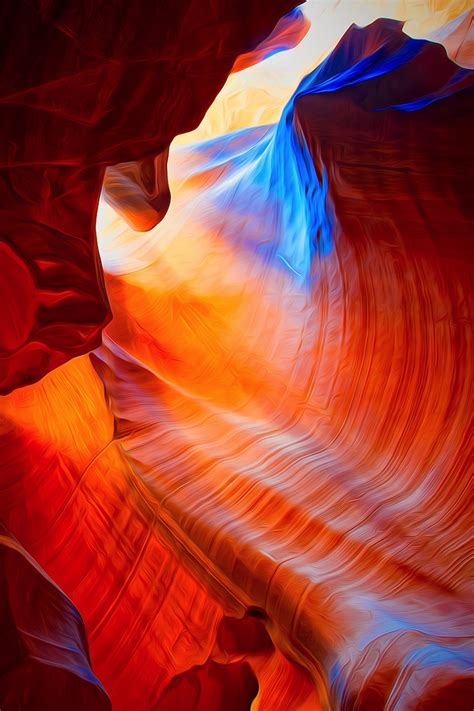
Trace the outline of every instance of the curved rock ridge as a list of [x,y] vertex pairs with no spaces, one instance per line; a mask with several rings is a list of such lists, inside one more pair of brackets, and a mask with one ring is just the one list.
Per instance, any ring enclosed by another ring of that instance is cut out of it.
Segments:
[[95,711],[109,710],[111,706],[106,693],[91,669],[85,630],[81,617],[74,606],[4,526],[0,525],[0,604],[2,637],[0,645],[0,707],[6,711],[25,709],[36,711],[47,708],[66,708],[79,711],[86,708]]
[[[365,28],[352,27],[329,58],[300,84],[277,125],[245,130],[170,152],[168,170],[173,201],[160,224],[147,234],[133,233],[118,217],[99,237],[107,291],[114,317],[105,330],[104,343],[93,354],[70,360],[40,381],[0,399],[1,519],[79,610],[84,620],[94,673],[119,711],[239,709],[257,711],[393,711],[471,709],[473,694],[472,596],[469,535],[469,434],[472,421],[472,203],[467,176],[472,175],[472,74],[450,61],[441,45],[407,38],[400,24],[383,19]],[[135,193],[118,181],[136,216],[156,207],[153,170],[138,173],[134,158],[129,184],[139,175]],[[68,668],[70,648],[56,647],[58,662]],[[6,335],[7,345],[24,337],[15,331]],[[96,680],[83,691],[96,692]]]
[[[316,692],[308,674],[277,650],[265,628],[265,614],[247,609],[217,583],[211,571],[204,570],[191,553],[179,546],[161,521],[155,501],[124,457],[103,390],[87,356],[73,360],[49,374],[42,382],[18,390],[0,401],[1,420],[0,455],[2,462],[0,516],[28,549],[35,560],[69,596],[83,616],[95,674],[106,688],[115,711],[148,711],[165,703],[179,705],[185,695],[188,705],[182,708],[207,710],[210,702],[220,703],[231,688],[233,708],[246,711],[252,698],[254,709],[319,708]],[[48,675],[50,696],[38,694],[38,679],[29,668],[24,671],[20,687],[17,676],[0,675],[0,689],[13,705],[19,692],[54,709],[70,708],[63,700],[75,694],[75,683]],[[50,618],[49,609],[34,584],[35,605],[25,605],[25,612],[36,621],[36,630]],[[58,665],[67,667],[72,654],[71,644],[53,647]],[[9,634],[0,637],[0,655],[9,661],[13,650]],[[67,609],[56,606],[62,631],[69,625]],[[22,597],[16,596],[16,603],[22,611]]]
[[243,131],[175,152],[169,166],[175,199],[154,240],[131,245],[120,258],[103,246],[104,262],[112,267],[106,282],[115,317],[93,359],[110,399],[122,448],[159,508],[161,520],[243,604],[261,607],[271,622],[275,643],[311,673],[324,709],[468,709],[473,689],[472,615],[469,580],[468,446],[472,388],[472,305],[470,298],[473,217],[468,180],[474,168],[470,121],[473,105],[473,73],[452,63],[441,45],[409,38],[398,23],[382,19],[366,28],[352,27],[328,59],[301,83],[276,126]]
[[237,57],[232,69],[233,72],[238,72],[243,70],[266,59],[279,52],[287,50],[298,45],[307,33],[310,27],[310,23],[300,8],[296,8],[281,19],[267,38],[252,51],[243,54]]
[[448,54],[457,64],[470,69],[474,69],[474,39],[472,29],[474,14],[474,9],[472,8],[464,13],[447,24],[432,33],[430,38],[433,41],[442,43],[445,47]]
[[[103,198],[110,205],[126,220],[132,229],[139,231],[146,231],[152,229],[162,220],[168,209],[171,197],[168,183],[167,168],[169,145],[156,155],[137,162],[130,162],[111,166],[105,172]],[[308,31],[310,24],[298,7],[281,19],[267,38],[253,50],[238,56],[232,68],[232,72],[239,72],[262,61],[276,53],[286,50],[297,45]]]
[[[0,394],[37,380],[62,363],[99,345],[101,330],[111,318],[96,245],[95,220],[105,167],[113,164],[143,160],[137,181],[151,201],[155,225],[167,209],[168,193],[165,168],[160,167],[155,179],[154,155],[165,154],[173,136],[195,128],[226,79],[238,55],[251,51],[270,33],[281,16],[295,7],[291,0],[245,0],[237,5],[230,0],[187,0],[177,3],[150,3],[145,0],[77,3],[72,0],[20,2],[7,0],[1,6],[0,43],[2,47],[2,71],[0,79],[0,120],[2,140],[0,151],[0,272],[13,275],[1,281],[2,319],[0,342]],[[110,175],[107,181],[117,201],[120,188]]]

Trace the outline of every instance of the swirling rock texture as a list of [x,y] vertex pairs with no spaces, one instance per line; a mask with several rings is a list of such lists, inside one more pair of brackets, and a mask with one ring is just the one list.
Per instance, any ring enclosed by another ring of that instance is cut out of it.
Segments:
[[[114,315],[96,352],[68,362],[37,383],[2,398],[2,519],[28,552],[24,559],[42,568],[70,598],[84,619],[93,671],[82,686],[89,659],[80,619],[69,601],[58,603],[48,627],[52,639],[64,640],[64,617],[75,658],[56,657],[85,694],[108,707],[102,683],[116,709],[378,710],[471,709],[473,702],[472,592],[469,563],[469,439],[472,393],[471,206],[473,77],[469,67],[468,13],[436,36],[446,40],[450,59],[442,45],[408,38],[400,23],[382,19],[364,28],[351,27],[328,58],[302,80],[273,126],[254,125],[196,144],[172,148],[167,168],[172,202],[166,216],[157,186],[166,168],[164,152],[111,169],[104,196],[136,230],[162,222],[146,235],[134,231],[109,207],[102,205],[98,232],[108,297]],[[303,37],[306,26],[295,13],[241,65],[248,66],[278,48],[283,35]],[[6,680],[2,708],[23,708]],[[19,595],[17,610],[29,604]]]
[[[5,303],[0,344],[1,372],[0,393],[7,393],[14,388],[37,380],[56,366],[99,345],[101,330],[110,317],[95,239],[95,218],[106,165],[143,159],[136,182],[150,194],[156,223],[167,209],[168,193],[161,162],[154,155],[165,155],[173,136],[195,128],[224,82],[237,56],[250,51],[271,31],[284,12],[294,8],[293,0],[245,0],[237,4],[228,0],[185,0],[178,3],[68,0],[6,0],[0,10],[0,44],[2,48],[2,69],[0,83],[0,122],[3,140],[0,155],[1,230],[0,270],[13,276],[2,286],[1,299]],[[162,185],[161,191],[154,190],[155,183]]]

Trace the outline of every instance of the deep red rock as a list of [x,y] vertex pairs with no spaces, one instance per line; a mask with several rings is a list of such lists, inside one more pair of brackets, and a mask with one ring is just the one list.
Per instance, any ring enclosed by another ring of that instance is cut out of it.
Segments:
[[[36,381],[59,364],[100,344],[101,330],[110,317],[95,240],[95,217],[105,166],[144,159],[143,167],[166,148],[175,135],[195,128],[231,70],[237,56],[253,49],[270,33],[281,16],[295,6],[294,0],[245,0],[236,4],[233,0],[185,0],[175,3],[125,2],[38,0],[29,2],[9,0],[0,8],[0,45],[2,49],[2,74],[0,78],[0,222],[1,228],[0,299],[3,304],[0,343],[0,393],[6,393],[19,386]],[[158,204],[158,217],[167,210],[166,183],[163,197],[152,192],[151,200]]]
[[109,699],[100,683],[92,673],[84,624],[76,608],[18,542],[1,525],[0,530],[0,618],[1,622],[0,667],[0,703],[3,711],[58,709],[105,711],[111,708]]

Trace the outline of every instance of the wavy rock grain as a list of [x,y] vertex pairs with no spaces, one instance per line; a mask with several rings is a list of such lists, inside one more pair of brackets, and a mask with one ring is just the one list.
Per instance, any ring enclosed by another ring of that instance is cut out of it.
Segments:
[[469,121],[473,105],[472,74],[450,63],[442,46],[408,39],[396,22],[380,21],[365,29],[352,28],[324,65],[302,83],[276,130],[260,129],[203,144],[194,160],[192,148],[176,154],[176,203],[160,234],[166,246],[144,251],[141,270],[107,278],[115,314],[95,363],[109,394],[123,448],[157,503],[159,517],[240,600],[266,610],[276,644],[311,672],[323,704],[342,709],[425,708],[465,707],[472,690],[468,576],[467,439],[472,391],[470,277],[472,213],[468,176],[474,168]]
[[[325,63],[303,80],[275,126],[257,127],[170,152],[169,174],[173,201],[156,230],[141,237],[120,223],[112,240],[104,229],[100,246],[114,319],[106,328],[102,347],[53,371],[42,381],[2,399],[2,496],[0,515],[20,541],[71,598],[85,619],[94,671],[110,694],[114,709],[136,711],[180,706],[188,710],[230,707],[263,711],[471,709],[473,666],[468,494],[472,390],[471,207],[469,176],[474,166],[471,136],[472,74],[449,60],[442,46],[409,40],[398,23],[380,21],[367,28],[352,28]],[[133,202],[141,191],[125,191]]]

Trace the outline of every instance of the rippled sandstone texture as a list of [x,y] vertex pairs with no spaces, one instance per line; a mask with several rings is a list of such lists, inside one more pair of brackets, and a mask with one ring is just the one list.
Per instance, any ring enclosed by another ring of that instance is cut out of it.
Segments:
[[[262,708],[280,708],[319,708],[311,678],[274,648],[258,610],[247,615],[249,621],[241,621],[247,608],[221,588],[194,558],[194,549],[183,550],[160,520],[156,502],[125,459],[100,382],[86,356],[57,369],[38,384],[18,390],[2,402],[0,453],[3,464],[0,516],[79,609],[85,622],[94,673],[104,685],[115,709],[148,711],[169,704],[187,709],[247,709],[258,690]],[[18,711],[23,694],[32,688],[45,707],[34,678],[25,675],[22,687],[3,677],[2,708]],[[52,632],[63,639],[67,615],[52,615],[43,604],[26,604],[26,614],[42,615]],[[53,666],[46,664],[40,676],[46,688],[57,685]],[[68,656],[58,655],[70,674],[78,671]],[[51,708],[64,709],[64,696],[58,695],[55,706],[48,697]],[[24,598],[16,601],[20,613]],[[3,637],[9,654],[9,638]],[[70,683],[65,693],[75,692]]]
[[[2,401],[2,518],[26,548],[71,598],[85,619],[94,671],[118,709],[273,709],[469,709],[472,705],[472,632],[468,564],[468,437],[472,389],[469,202],[471,77],[448,62],[443,48],[409,42],[396,23],[382,22],[363,30],[352,29],[324,67],[304,81],[276,127],[262,127],[176,151],[170,163],[172,207],[155,233],[140,240],[122,225],[124,244],[101,242],[108,292],[114,314],[101,348],[54,371],[38,384],[17,391]],[[348,87],[344,70],[358,66],[355,86]]]
[[184,0],[176,3],[114,0],[110,2],[43,1],[9,0],[0,8],[0,37],[2,64],[0,83],[0,122],[2,139],[0,153],[0,271],[12,277],[1,282],[0,297],[4,305],[0,335],[0,393],[7,393],[19,386],[33,382],[70,358],[87,352],[100,344],[101,330],[111,317],[96,245],[95,224],[97,207],[106,165],[143,160],[136,170],[138,183],[151,198],[157,223],[168,207],[166,165],[154,156],[165,155],[174,136],[196,127],[228,75],[237,56],[250,51],[271,32],[282,15],[294,7],[292,0],[245,0],[237,4],[228,0]]
[[408,39],[397,22],[379,21],[369,28],[351,29],[325,64],[303,81],[275,129],[261,128],[212,141],[176,153],[172,178],[177,198],[159,232],[163,247],[149,241],[119,257],[113,250],[103,252],[114,273],[106,278],[115,316],[93,361],[109,394],[123,448],[159,507],[160,517],[186,547],[190,545],[237,598],[266,610],[275,642],[311,673],[324,706],[345,709],[468,708],[472,694],[468,567],[468,431],[471,413],[471,339],[470,270],[472,209],[468,176],[473,170],[469,120],[473,103],[472,74],[450,63],[442,46]]

